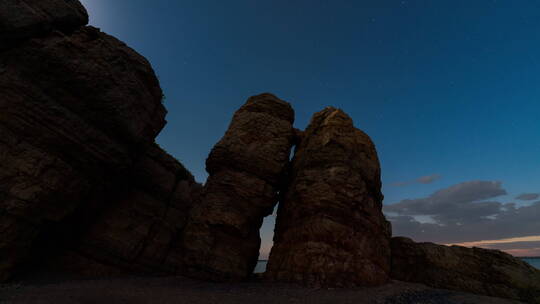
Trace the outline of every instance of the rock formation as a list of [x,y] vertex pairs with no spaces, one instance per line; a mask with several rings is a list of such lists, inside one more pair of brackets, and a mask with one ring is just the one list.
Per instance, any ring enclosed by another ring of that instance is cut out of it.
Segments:
[[[475,248],[449,247],[397,238],[392,239],[392,257],[390,262],[390,226],[381,213],[380,169],[375,147],[367,135],[354,127],[351,119],[340,110],[329,108],[315,114],[306,132],[293,129],[294,112],[289,104],[270,94],[254,95],[236,112],[225,135],[213,148],[206,162],[209,177],[204,189],[180,163],[153,142],[164,125],[166,111],[162,103],[162,91],[150,64],[141,56],[120,41],[86,25],[89,16],[77,0],[2,0],[0,7],[0,282],[20,273],[36,271],[34,267],[47,266],[59,270],[94,276],[125,274],[182,274],[215,281],[239,280],[248,278],[256,264],[260,245],[259,231],[264,217],[270,214],[280,199],[275,237],[266,275],[271,280],[301,283],[312,286],[359,286],[383,284],[388,281],[390,270],[394,279],[423,283],[432,286],[540,303],[540,272],[502,252]],[[288,162],[292,145],[297,145],[293,162]]]
[[177,232],[183,225],[198,188],[193,179],[179,163],[152,143],[165,124],[166,111],[161,102],[162,92],[150,64],[141,56],[120,41],[92,27],[85,27],[88,17],[78,1],[51,0],[7,0],[0,3],[0,96],[0,240],[0,281],[9,278],[19,265],[30,265],[32,259],[44,259],[31,253],[43,255],[54,244],[63,249],[69,245],[76,249],[83,234],[80,250],[88,258],[94,258],[120,266],[130,263],[129,268],[161,269],[171,260],[179,260],[169,238],[178,238]]
[[135,163],[128,173],[129,177],[125,183],[118,185],[118,189],[107,200],[108,208],[102,211],[79,236],[71,250],[56,260],[56,267],[64,267],[67,271],[92,276],[106,276],[125,273],[140,274],[178,274],[182,269],[182,234],[191,207],[198,202],[202,186],[196,183],[192,175],[177,161],[154,144]]
[[390,243],[391,227],[382,214],[382,200],[379,163],[374,145],[367,135],[354,127],[351,118],[342,111],[334,108],[327,108],[314,115],[300,143],[296,148],[289,180],[284,197],[278,208],[273,248],[270,255],[266,275],[270,280],[297,282],[312,286],[352,286],[379,285],[388,281],[390,269]]
[[0,49],[7,48],[20,41],[48,33],[54,30],[66,32],[70,32],[88,23],[88,16],[86,11],[79,1],[53,0],[3,0],[0,4]]
[[456,290],[498,297],[510,298],[531,303],[540,303],[540,271],[520,260],[500,251],[477,248],[469,248],[458,246],[446,246],[429,243],[416,243],[405,237],[394,237],[391,242],[392,250],[392,278],[404,281],[422,283],[432,287]]
[[213,148],[206,162],[206,166],[209,176],[203,191],[202,202],[194,207],[184,234],[185,260],[188,275],[213,280],[242,280],[252,273],[257,261],[260,244],[259,230],[264,217],[270,215],[278,200],[278,190],[289,160],[290,151],[294,141],[294,130],[292,126],[294,119],[294,112],[289,104],[270,94],[263,94],[250,98],[235,114],[225,135]]

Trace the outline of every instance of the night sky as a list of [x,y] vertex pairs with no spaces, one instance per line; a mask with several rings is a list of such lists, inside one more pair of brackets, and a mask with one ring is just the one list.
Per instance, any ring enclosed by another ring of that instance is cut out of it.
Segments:
[[[296,128],[305,128],[312,114],[329,105],[341,108],[353,118],[356,126],[370,135],[376,144],[381,162],[385,212],[392,221],[395,235],[406,235],[416,240],[449,243],[474,242],[466,244],[502,249],[517,255],[540,255],[540,119],[540,2],[531,0],[513,1],[492,0],[412,1],[324,1],[246,0],[242,1],[82,0],[91,15],[90,23],[119,38],[148,58],[156,71],[166,96],[165,104],[169,111],[168,124],[156,141],[178,159],[203,183],[206,178],[204,162],[211,148],[223,135],[234,112],[249,96],[269,91],[292,104],[296,111]],[[269,216],[263,227],[263,258],[270,247],[274,218]]]

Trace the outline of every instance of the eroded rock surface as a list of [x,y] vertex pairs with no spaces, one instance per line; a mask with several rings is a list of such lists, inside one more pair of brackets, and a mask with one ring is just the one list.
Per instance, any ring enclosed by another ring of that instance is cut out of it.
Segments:
[[63,265],[67,271],[90,276],[108,276],[120,274],[178,274],[182,269],[182,234],[190,210],[199,200],[202,185],[196,183],[192,175],[176,160],[154,144],[142,157],[140,157],[129,171],[128,178],[124,184],[119,184],[119,189],[108,198],[107,206],[80,235],[75,247],[57,260],[58,266]]
[[[162,94],[158,81],[149,63],[141,56],[120,41],[91,27],[83,27],[87,19],[86,13],[78,1],[53,0],[19,1],[8,0],[0,3],[0,38],[17,37],[16,42],[3,43],[4,50],[0,53],[0,151],[0,267],[0,280],[6,280],[31,254],[45,248],[36,247],[40,241],[43,246],[57,238],[72,237],[56,235],[57,226],[68,218],[74,226],[66,226],[64,231],[83,229],[78,223],[86,223],[90,215],[97,214],[106,205],[107,197],[125,188],[125,177],[149,151],[156,136],[165,124],[166,111],[161,102]],[[82,209],[89,212],[80,219],[69,219]]]
[[390,267],[390,224],[385,219],[381,211],[382,200],[379,163],[374,145],[367,135],[354,127],[351,118],[342,111],[334,108],[328,108],[315,114],[295,151],[290,178],[284,198],[280,203],[277,215],[274,243],[269,260],[266,275],[270,280],[297,282],[312,286],[358,286],[382,284],[388,282]]
[[392,278],[404,281],[421,283],[434,287],[469,292],[477,294],[521,300],[530,303],[540,303],[540,271],[534,268],[523,261],[501,251],[478,248],[469,248],[458,246],[446,246],[429,243],[415,243],[410,239],[402,237],[393,237],[392,242]]
[[270,215],[278,199],[278,190],[286,168],[295,135],[293,127],[294,113],[290,105],[270,94],[263,94],[250,98],[235,114],[225,135],[213,148],[206,162],[207,171],[210,175],[205,185],[201,204],[195,206],[185,231],[184,244],[186,248],[185,264],[189,275],[201,278],[215,280],[240,280],[251,274],[257,262],[260,244],[259,230],[264,217]]
[[53,30],[59,30],[65,32],[70,32],[88,23],[88,16],[86,11],[79,1],[73,0],[3,0],[0,3],[0,49],[11,47],[13,43],[19,42],[36,36],[45,34]]

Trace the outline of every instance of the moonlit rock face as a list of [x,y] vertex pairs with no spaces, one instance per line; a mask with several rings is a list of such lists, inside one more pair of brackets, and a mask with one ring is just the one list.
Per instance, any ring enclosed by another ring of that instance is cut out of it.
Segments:
[[229,128],[224,136],[213,148],[207,160],[207,170],[210,175],[205,186],[201,204],[194,207],[184,235],[185,258],[188,275],[200,278],[223,281],[244,279],[252,273],[257,261],[260,244],[259,230],[264,217],[270,215],[278,199],[278,188],[286,170],[295,133],[293,128],[294,112],[289,104],[270,94],[262,94],[251,98],[235,113]]
[[388,280],[390,268],[390,226],[381,212],[382,200],[379,163],[374,145],[367,135],[354,127],[351,118],[342,111],[334,108],[328,108],[315,114],[296,149],[289,180],[283,199],[280,203],[277,215],[274,243],[270,256],[266,274],[267,278],[277,281],[297,282],[310,286],[360,286],[385,284]]

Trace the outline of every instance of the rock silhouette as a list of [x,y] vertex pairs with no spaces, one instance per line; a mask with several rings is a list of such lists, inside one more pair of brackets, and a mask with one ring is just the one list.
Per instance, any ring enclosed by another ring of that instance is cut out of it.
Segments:
[[85,9],[79,1],[51,0],[3,0],[0,4],[0,49],[7,48],[14,43],[30,38],[57,30],[68,33],[88,23],[88,15]]
[[[0,281],[9,278],[20,266],[29,265],[32,260],[39,260],[52,247],[62,248],[79,242],[82,234],[105,208],[115,209],[114,203],[120,204],[125,190],[137,187],[132,179],[127,178],[141,160],[152,154],[164,153],[153,145],[154,138],[165,124],[166,111],[161,102],[162,92],[150,64],[141,56],[120,41],[92,27],[83,27],[87,20],[86,13],[78,1],[9,1],[0,3],[2,51],[0,57],[0,190]],[[168,161],[163,171],[176,172],[174,161]],[[161,213],[156,204],[154,213]],[[154,181],[144,183],[147,188]],[[151,201],[145,203],[154,208]],[[59,254],[50,252],[51,257]]]
[[[273,281],[294,282],[310,286],[345,287],[381,285],[392,279],[423,283],[431,286],[540,303],[540,272],[503,252],[475,248],[449,247],[391,237],[391,228],[381,212],[382,199],[379,163],[374,145],[368,135],[355,128],[350,117],[341,110],[329,108],[315,114],[305,132],[293,128],[294,112],[290,104],[269,93],[253,96],[236,112],[225,135],[212,149],[206,163],[209,177],[204,187],[196,182],[188,170],[153,141],[166,123],[161,88],[149,62],[122,42],[90,26],[85,8],[76,0],[2,0],[0,7],[0,282],[25,273],[36,273],[40,268],[97,277],[131,274],[178,274],[215,281],[236,281],[248,278],[256,265],[260,244],[259,230],[263,220],[280,200],[273,248],[265,277]],[[291,148],[296,145],[293,161],[289,160]]]
[[206,166],[209,176],[203,191],[202,202],[194,207],[184,234],[185,259],[188,275],[213,280],[237,280],[246,278],[252,273],[258,258],[260,243],[259,231],[264,217],[270,215],[278,200],[278,190],[287,166],[295,132],[292,126],[294,119],[294,112],[289,104],[270,94],[263,94],[250,98],[235,114],[225,135],[213,148],[206,162]]
[[135,163],[128,173],[131,177],[126,184],[118,185],[119,189],[105,203],[109,206],[96,216],[81,235],[76,247],[57,259],[56,267],[62,267],[68,271],[90,276],[107,276],[119,274],[177,274],[181,272],[183,263],[181,243],[182,235],[190,209],[198,203],[202,186],[196,183],[192,175],[175,159],[162,150],[159,146],[153,144]]
[[290,180],[278,209],[273,247],[269,258],[266,276],[272,280],[297,282],[312,286],[356,286],[379,285],[388,282],[390,269],[390,224],[385,219],[382,213],[382,200],[379,163],[374,145],[367,135],[354,127],[351,118],[342,111],[334,108],[328,108],[314,115],[295,152],[290,175]]
[[392,248],[392,278],[404,281],[422,283],[432,287],[450,289],[492,296],[520,300],[530,303],[540,303],[540,271],[520,260],[500,251],[477,248],[469,248],[458,246],[446,246],[429,243],[415,243],[410,239],[402,237],[394,237],[391,242]]

